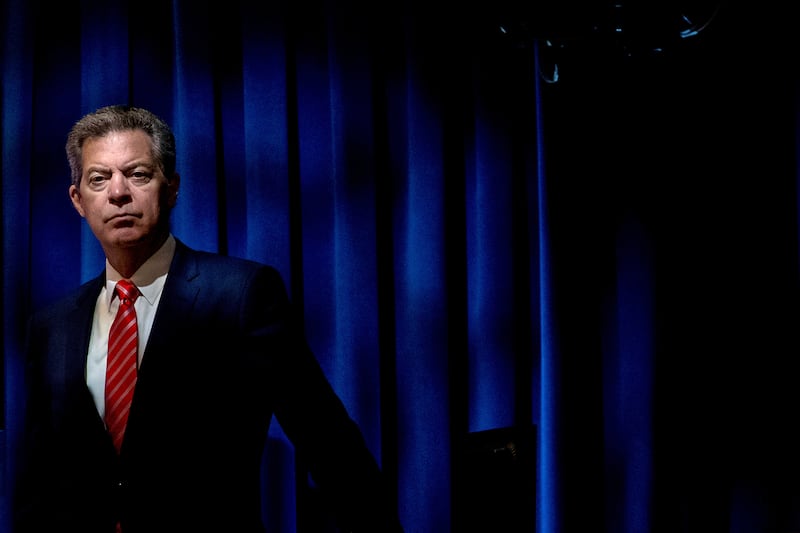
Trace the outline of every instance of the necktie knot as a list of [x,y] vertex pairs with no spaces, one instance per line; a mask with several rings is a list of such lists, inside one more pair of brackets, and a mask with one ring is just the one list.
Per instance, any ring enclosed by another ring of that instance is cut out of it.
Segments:
[[140,294],[138,289],[134,283],[126,279],[122,279],[117,282],[115,289],[118,296],[122,301],[129,300],[132,304]]

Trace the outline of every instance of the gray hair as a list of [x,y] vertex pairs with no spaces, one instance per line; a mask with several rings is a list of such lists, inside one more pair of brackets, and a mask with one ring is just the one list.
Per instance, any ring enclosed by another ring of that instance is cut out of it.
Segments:
[[113,105],[100,108],[82,117],[71,129],[68,135],[65,148],[70,169],[72,185],[79,186],[83,170],[82,165],[82,150],[86,139],[103,137],[112,131],[142,130],[151,138],[154,158],[167,179],[172,181],[176,165],[176,152],[174,134],[166,122],[146,109],[123,105]]

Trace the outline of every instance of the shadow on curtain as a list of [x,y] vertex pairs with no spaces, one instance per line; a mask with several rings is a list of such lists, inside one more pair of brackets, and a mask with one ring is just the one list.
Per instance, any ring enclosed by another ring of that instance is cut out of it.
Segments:
[[[177,136],[182,195],[173,216],[173,231],[190,246],[271,263],[280,270],[305,314],[309,343],[396,488],[400,516],[408,532],[465,531],[474,519],[476,462],[465,461],[479,436],[509,430],[532,436],[535,460],[524,465],[535,481],[518,500],[529,531],[554,532],[786,531],[800,524],[794,425],[797,401],[787,363],[798,354],[798,270],[794,68],[763,52],[786,43],[782,32],[753,49],[740,42],[738,30],[751,13],[721,16],[696,48],[678,47],[657,58],[632,56],[612,38],[573,45],[571,36],[584,37],[600,3],[576,3],[557,13],[510,1],[469,11],[435,13],[416,3],[293,2],[71,1],[57,3],[0,1],[3,304],[0,530],[6,527],[17,424],[24,320],[30,310],[95,276],[103,266],[102,252],[67,200],[69,177],[63,147],[67,130],[84,113],[105,104],[128,103],[150,108],[171,122]],[[264,461],[264,520],[270,532],[313,531],[314,493],[279,426],[274,423]],[[778,79],[742,79],[741,63],[759,63]],[[540,35],[565,37],[563,50]]]

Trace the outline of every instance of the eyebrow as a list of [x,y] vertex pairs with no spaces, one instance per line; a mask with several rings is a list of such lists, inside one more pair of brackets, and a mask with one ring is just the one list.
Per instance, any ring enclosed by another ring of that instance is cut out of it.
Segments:
[[[122,172],[126,172],[139,167],[143,167],[152,170],[159,168],[156,164],[140,160],[135,160],[128,163],[121,167]],[[99,164],[93,164],[85,166],[85,172],[90,172],[94,171],[106,173],[110,170],[110,166]]]

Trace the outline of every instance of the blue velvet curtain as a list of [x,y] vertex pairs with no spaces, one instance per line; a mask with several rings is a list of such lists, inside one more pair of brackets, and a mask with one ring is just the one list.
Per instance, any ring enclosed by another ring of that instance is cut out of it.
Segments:
[[[181,194],[173,219],[173,231],[191,246],[275,264],[304,313],[309,342],[395,488],[401,518],[408,532],[466,531],[472,438],[500,428],[534,432],[533,488],[520,499],[519,515],[538,532],[781,531],[800,526],[796,450],[797,397],[790,363],[799,353],[795,65],[778,52],[793,43],[776,13],[725,7],[704,32],[685,41],[633,25],[622,38],[606,26],[606,10],[621,3],[571,3],[561,11],[512,1],[453,9],[409,2],[212,2],[142,0],[136,2],[7,0],[0,2],[2,230],[2,418],[0,422],[0,531],[5,531],[17,433],[24,320],[31,310],[100,273],[103,253],[67,198],[69,179],[63,148],[67,130],[82,114],[105,104],[128,103],[150,108],[171,122],[177,136]],[[303,531],[302,511],[310,505],[302,472],[279,425],[273,424],[264,463],[264,519],[272,532]],[[509,489],[490,485],[486,494]]]

